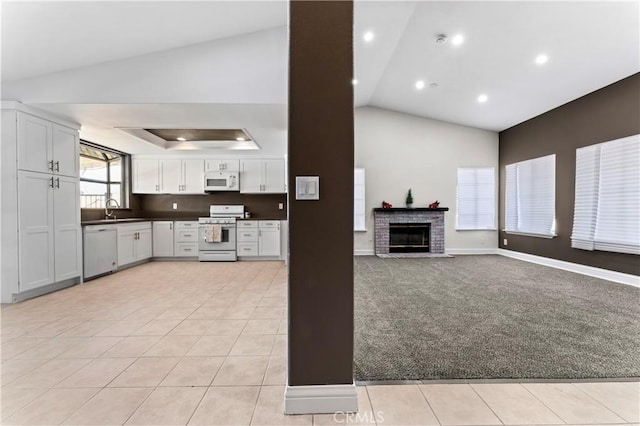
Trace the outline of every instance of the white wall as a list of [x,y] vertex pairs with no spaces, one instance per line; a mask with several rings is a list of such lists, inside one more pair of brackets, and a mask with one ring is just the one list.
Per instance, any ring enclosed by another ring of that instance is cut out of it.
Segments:
[[[365,169],[366,189],[367,232],[355,232],[354,247],[356,254],[372,253],[374,246],[373,219],[373,208],[380,207],[383,200],[392,203],[394,207],[404,207],[407,191],[411,187],[414,199],[414,207],[424,207],[436,200],[440,200],[440,206],[450,208],[445,214],[445,249],[453,253],[457,251],[498,249],[498,231],[456,231],[456,184],[458,167],[494,167],[496,171],[496,183],[498,170],[498,133],[390,111],[371,107],[355,109],[355,167]],[[498,199],[496,187],[496,213]]]

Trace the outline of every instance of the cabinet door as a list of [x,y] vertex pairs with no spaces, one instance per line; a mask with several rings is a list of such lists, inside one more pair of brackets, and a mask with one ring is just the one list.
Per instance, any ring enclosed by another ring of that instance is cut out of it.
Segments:
[[240,160],[212,159],[207,160],[205,165],[206,171],[230,171],[236,172],[240,171]]
[[127,230],[125,231],[117,230],[117,253],[118,267],[121,267],[136,261],[136,241],[136,232]]
[[76,130],[55,124],[53,124],[53,149],[54,173],[61,175],[73,177],[78,177],[79,173],[78,134]]
[[55,265],[55,278],[56,282],[80,276],[82,271],[81,256],[81,231],[79,222],[79,184],[77,178],[61,176],[54,176],[55,186],[53,192],[55,240],[55,249],[54,253]]
[[160,190],[159,185],[159,164],[158,160],[134,159],[133,162],[133,192],[146,194],[159,193]]
[[252,159],[250,160],[241,160],[240,190],[243,193],[259,193],[262,189],[263,179],[262,160],[256,160]]
[[285,193],[285,184],[284,161],[283,159],[268,159],[263,162],[264,172],[264,177],[263,192],[272,193]]
[[259,239],[258,243],[259,256],[275,256],[280,257],[280,231],[279,227],[261,228],[259,230]]
[[151,229],[146,229],[138,231],[138,239],[136,242],[136,260],[141,260],[148,259],[152,257],[152,233]]
[[160,185],[160,192],[172,194],[177,194],[181,192],[182,184],[182,177],[181,160],[160,160],[160,172],[161,176]]
[[19,112],[17,115],[18,125],[17,129],[18,149],[18,168],[22,170],[26,170],[46,173],[53,171],[52,133],[53,127],[52,122]]
[[44,286],[53,283],[55,278],[54,265],[53,187],[53,175],[47,174],[20,171],[18,175],[19,256],[19,288],[20,292]]
[[204,160],[191,159],[182,161],[182,193],[197,194],[204,194]]
[[174,257],[174,236],[173,221],[155,221],[153,224],[153,240],[152,238],[153,254],[154,257]]

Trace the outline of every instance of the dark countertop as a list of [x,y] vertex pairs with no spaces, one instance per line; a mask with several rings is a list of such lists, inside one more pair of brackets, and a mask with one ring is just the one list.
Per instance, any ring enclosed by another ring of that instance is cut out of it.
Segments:
[[[134,218],[110,219],[93,220],[85,221],[81,221],[81,226],[96,225],[115,224],[134,223],[138,222],[157,221],[198,221],[198,217],[164,217],[160,218]],[[251,217],[253,218],[239,219],[237,220],[276,220],[280,221],[281,219],[268,218],[264,217],[259,217],[255,218]]]

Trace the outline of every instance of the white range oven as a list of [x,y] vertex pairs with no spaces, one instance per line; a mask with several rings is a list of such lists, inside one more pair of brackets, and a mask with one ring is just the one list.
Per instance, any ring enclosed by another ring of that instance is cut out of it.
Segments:
[[210,217],[199,217],[198,236],[198,250],[199,261],[237,261],[236,228],[236,219],[244,216],[244,205],[210,205]]

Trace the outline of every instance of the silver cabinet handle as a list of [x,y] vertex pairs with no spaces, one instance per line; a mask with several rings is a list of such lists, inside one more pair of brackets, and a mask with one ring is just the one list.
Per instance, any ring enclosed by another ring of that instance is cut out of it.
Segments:
[[59,161],[56,161],[55,164],[55,171],[57,171],[57,173],[60,169],[59,165]]
[[191,234],[184,234],[184,237],[191,237]]
[[60,186],[60,178],[56,178],[56,188],[58,188],[59,190]]
[[54,171],[54,164],[53,160],[51,160],[47,163],[49,163],[48,169],[51,171]]
[[49,186],[52,188],[54,188],[54,178],[52,177],[50,178],[50,182]]
[[185,251],[189,252],[193,250],[190,248],[184,248],[184,252]]
[[173,224],[171,222],[170,224],[170,230],[174,229],[173,228]]
[[159,190],[159,185],[156,185],[156,192],[160,191]]

